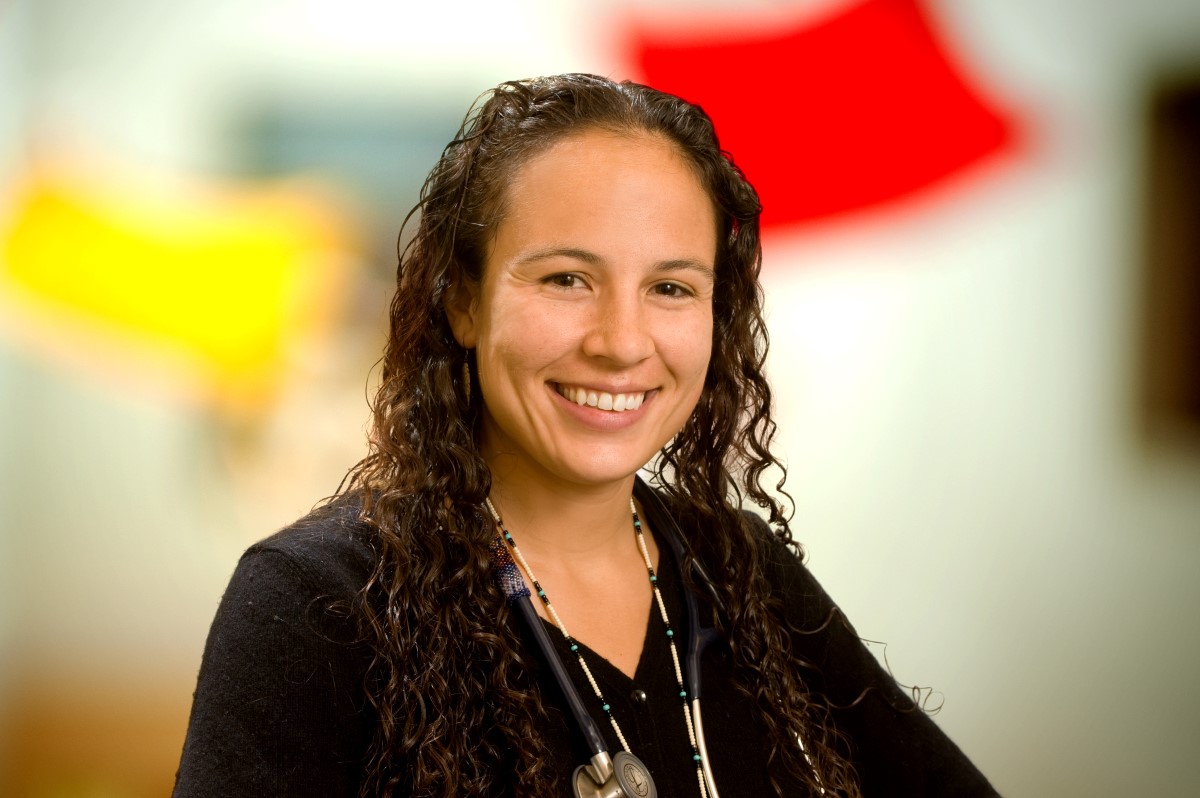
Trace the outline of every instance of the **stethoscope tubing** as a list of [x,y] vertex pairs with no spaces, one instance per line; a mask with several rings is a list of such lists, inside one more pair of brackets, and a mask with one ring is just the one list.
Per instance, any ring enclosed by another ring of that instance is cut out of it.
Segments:
[[589,749],[593,755],[606,753],[607,747],[599,727],[585,709],[582,698],[566,670],[561,658],[557,654],[546,630],[532,603],[528,598],[515,600],[516,608],[533,635],[535,641],[568,703],[571,712],[587,743]]

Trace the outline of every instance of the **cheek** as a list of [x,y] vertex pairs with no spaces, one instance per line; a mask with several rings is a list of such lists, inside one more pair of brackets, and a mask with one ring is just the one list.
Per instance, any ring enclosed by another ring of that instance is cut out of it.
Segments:
[[676,326],[674,334],[666,344],[664,355],[672,364],[680,381],[691,389],[697,400],[703,385],[712,355],[713,325],[711,314],[697,318],[690,324]]
[[503,373],[515,377],[536,372],[555,360],[562,350],[562,330],[543,316],[516,312],[502,317],[493,317],[487,327],[487,334],[482,337],[477,352],[481,371],[497,374]]

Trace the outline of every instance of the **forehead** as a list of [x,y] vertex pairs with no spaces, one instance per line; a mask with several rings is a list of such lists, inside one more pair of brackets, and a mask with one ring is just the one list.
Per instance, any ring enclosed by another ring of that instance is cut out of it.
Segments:
[[617,159],[637,165],[649,171],[657,171],[666,168],[674,172],[691,174],[698,190],[707,195],[698,167],[687,157],[678,144],[661,134],[642,130],[619,131],[601,128],[585,128],[556,139],[538,151],[513,170],[504,192],[506,198],[523,183],[536,179],[547,172],[563,173],[569,171],[581,172],[597,167],[603,169]]
[[715,258],[717,217],[715,206],[692,163],[679,151],[678,146],[660,135],[640,132],[629,133],[589,130],[560,139],[519,167],[508,183],[488,259],[500,250],[510,251],[533,245],[594,246],[621,256],[688,257],[713,263]]

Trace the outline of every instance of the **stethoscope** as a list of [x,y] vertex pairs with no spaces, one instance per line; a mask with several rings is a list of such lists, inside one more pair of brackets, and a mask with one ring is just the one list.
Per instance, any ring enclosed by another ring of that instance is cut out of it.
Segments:
[[[502,578],[501,583],[509,602],[523,618],[563,694],[592,754],[588,763],[575,768],[572,780],[575,798],[658,798],[654,782],[646,766],[630,752],[622,750],[611,756],[599,726],[585,709],[582,697],[568,673],[531,601],[531,594],[522,577],[514,571],[508,578]],[[686,649],[684,674],[705,784],[710,798],[719,798],[706,749],[701,712],[700,657],[709,644],[720,640],[720,633],[713,627],[702,627],[699,606],[696,595],[684,585],[689,631]],[[680,566],[686,561],[681,532],[659,495],[640,479],[635,479],[634,496],[655,519],[654,533],[668,544]],[[724,612],[724,607],[713,583],[699,563],[692,559],[691,568],[697,584],[703,586],[711,596],[718,611]]]

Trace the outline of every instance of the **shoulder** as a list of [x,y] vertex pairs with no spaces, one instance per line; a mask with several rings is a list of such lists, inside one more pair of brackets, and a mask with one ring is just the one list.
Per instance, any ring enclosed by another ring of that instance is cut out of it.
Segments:
[[764,563],[770,568],[783,569],[804,569],[802,551],[799,545],[793,541],[789,533],[776,531],[764,518],[754,511],[743,508],[740,513],[744,524],[749,530],[751,539]]
[[257,661],[267,672],[282,662],[294,662],[301,658],[331,656],[334,649],[357,642],[357,628],[354,619],[357,600],[377,561],[370,539],[370,528],[359,519],[358,503],[351,499],[340,499],[318,509],[293,524],[248,548],[241,558],[217,609],[203,665],[233,652],[235,661],[247,666]]
[[825,623],[836,610],[836,606],[804,563],[800,547],[771,528],[767,521],[753,511],[742,509],[742,516],[750,530],[770,595],[783,601],[788,619],[802,629]]
[[774,562],[778,564],[790,564],[793,559],[799,564],[801,558],[797,549],[771,527],[766,520],[754,511],[743,508],[741,514],[743,521],[750,531],[753,540],[767,561]]
[[240,560],[234,578],[271,576],[323,591],[335,598],[346,598],[358,592],[367,581],[378,559],[369,525],[361,519],[359,501],[353,497],[340,497],[318,508],[296,522],[249,547]]

